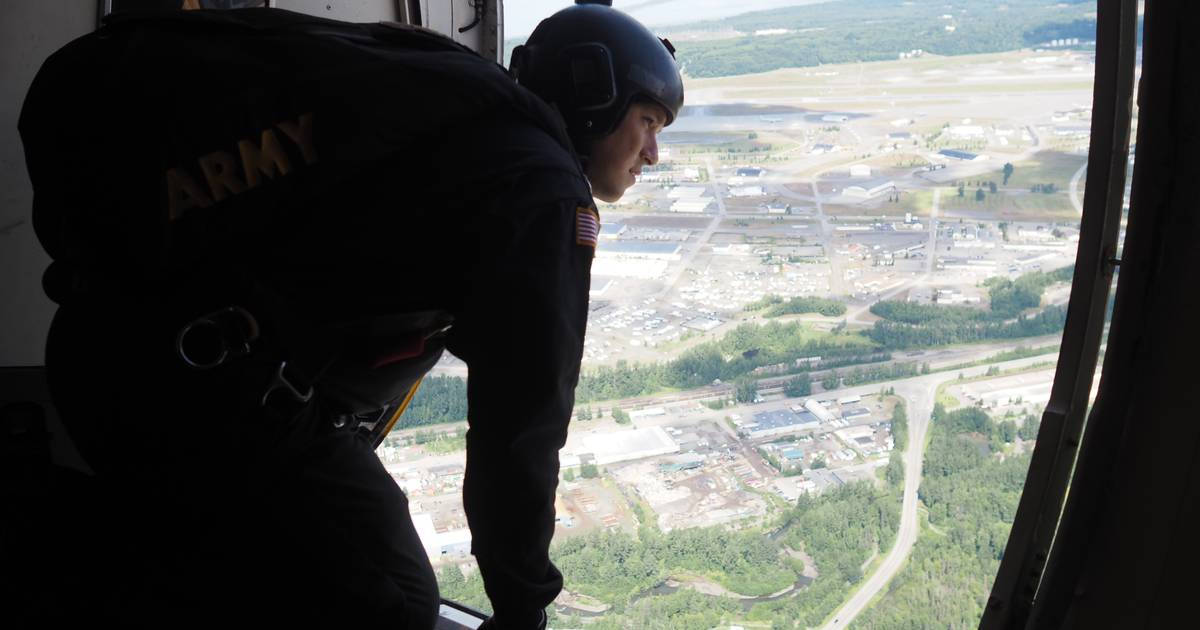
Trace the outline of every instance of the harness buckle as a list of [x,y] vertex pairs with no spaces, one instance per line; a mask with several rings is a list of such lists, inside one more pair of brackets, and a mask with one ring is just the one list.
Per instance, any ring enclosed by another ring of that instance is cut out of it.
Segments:
[[282,389],[291,396],[294,401],[300,404],[306,404],[311,400],[314,390],[311,384],[305,387],[305,391],[301,392],[299,388],[288,379],[285,373],[288,363],[282,360],[276,369],[272,379],[269,383],[260,401],[260,405],[265,407],[271,394],[278,389]]
[[176,352],[183,362],[193,369],[206,370],[217,367],[232,359],[249,354],[251,350],[250,344],[259,337],[259,327],[257,321],[247,310],[237,306],[229,306],[197,318],[183,326],[177,335],[175,346]]

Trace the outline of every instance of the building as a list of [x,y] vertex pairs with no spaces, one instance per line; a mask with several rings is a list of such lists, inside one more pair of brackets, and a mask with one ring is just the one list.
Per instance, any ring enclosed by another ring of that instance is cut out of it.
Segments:
[[680,447],[660,426],[601,433],[599,432],[589,433],[579,437],[569,436],[567,445],[560,452],[560,467],[574,467],[586,462],[594,463],[599,466],[620,462],[678,453]]
[[763,196],[765,193],[763,187],[758,185],[748,186],[731,187],[728,194],[732,197],[740,197]]
[[697,469],[703,466],[704,460],[704,456],[688,454],[690,455],[680,455],[668,457],[665,462],[659,465],[660,472],[667,473],[680,472]]
[[711,204],[712,198],[690,198],[688,199],[679,199],[672,204],[670,211],[678,213],[701,213],[707,210]]
[[736,169],[736,176],[744,178],[760,178],[764,172],[764,169],[756,167],[744,167]]
[[819,426],[819,422],[816,416],[807,412],[796,413],[790,410],[779,410],[755,413],[752,422],[744,424],[741,431],[751,438],[761,438],[775,435],[779,435],[799,430],[815,428]]
[[794,447],[784,450],[780,454],[780,464],[783,472],[792,472],[802,470],[804,463],[804,451],[798,447]]
[[891,179],[874,179],[853,184],[844,188],[843,193],[847,196],[863,198],[870,198],[894,191],[895,187],[895,182]]
[[833,413],[828,410],[822,403],[815,399],[810,399],[804,403],[804,408],[810,412],[821,422],[831,422],[836,418]]
[[856,177],[863,178],[871,176],[872,170],[870,166],[865,164],[857,164],[850,167],[849,172],[851,177]]
[[449,556],[456,557],[465,557],[470,554],[471,534],[468,528],[453,529],[442,532],[437,531],[433,522],[432,515],[425,513],[418,513],[411,516],[414,527],[429,559],[434,560]]
[[848,420],[853,420],[868,417],[872,414],[867,408],[860,406],[855,406],[851,407],[842,408],[842,418]]
[[596,253],[597,258],[617,257],[628,258],[651,259],[671,261],[679,260],[682,247],[678,242],[664,241],[616,241],[597,248]]
[[709,317],[699,317],[686,321],[681,325],[685,328],[707,332],[712,330],[721,325],[722,321],[721,320]]
[[627,226],[622,223],[606,223],[602,222],[601,225],[600,235],[601,239],[610,240],[614,240],[618,238],[627,231]]
[[981,159],[981,156],[970,152],[954,149],[944,149],[939,151],[939,155],[956,159],[967,161],[975,161]]

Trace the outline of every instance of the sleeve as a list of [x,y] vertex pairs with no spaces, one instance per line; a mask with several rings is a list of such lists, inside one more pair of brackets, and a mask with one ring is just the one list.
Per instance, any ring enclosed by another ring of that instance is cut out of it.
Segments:
[[558,453],[565,443],[580,368],[587,315],[591,264],[599,222],[589,196],[578,195],[529,207],[518,202],[494,221],[495,242],[471,274],[470,291],[448,343],[449,349],[468,363],[469,430],[467,436],[467,464],[464,485],[464,504],[473,539],[472,547],[497,618],[507,628],[532,627],[562,588],[562,576],[549,559],[548,550],[554,530],[554,504],[559,468]]

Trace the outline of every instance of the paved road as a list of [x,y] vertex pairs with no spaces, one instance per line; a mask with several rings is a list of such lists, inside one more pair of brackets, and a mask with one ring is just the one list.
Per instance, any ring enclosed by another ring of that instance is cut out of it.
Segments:
[[702,247],[706,245],[727,214],[723,196],[718,187],[717,170],[714,166],[711,157],[705,157],[705,164],[708,175],[708,182],[712,189],[714,198],[718,211],[679,263],[675,264],[675,270],[668,278],[659,292],[655,295],[655,299],[661,299],[667,296],[681,277],[685,270],[692,268],[692,264],[696,256]]
[[[914,278],[893,285],[880,294],[877,301],[889,300],[900,293],[913,287],[926,284],[932,276],[937,246],[937,226],[940,209],[941,187],[934,188],[929,225],[929,240],[925,250],[925,262],[923,274]],[[863,314],[869,311],[873,303],[848,311],[846,321],[853,324],[868,325],[873,323],[862,319]]]
[[[833,614],[833,620],[824,626],[822,630],[840,630],[848,627],[855,617],[863,612],[874,597],[879,594],[900,569],[912,550],[919,532],[917,513],[917,492],[920,482],[925,442],[937,387],[942,383],[957,380],[957,373],[942,373],[897,381],[887,384],[895,387],[896,393],[906,399],[909,423],[909,442],[904,454],[905,479],[900,526],[895,544],[883,561],[846,603]],[[1006,370],[1058,359],[1056,354],[1011,361],[999,364],[1002,369]],[[970,377],[985,374],[987,366],[962,370],[965,376]],[[859,388],[865,393],[878,390],[879,384]],[[839,395],[849,395],[854,390],[839,390]]]

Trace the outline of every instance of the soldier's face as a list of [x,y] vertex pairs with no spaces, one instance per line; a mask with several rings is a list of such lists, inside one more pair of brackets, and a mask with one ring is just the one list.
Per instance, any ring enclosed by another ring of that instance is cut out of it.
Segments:
[[607,202],[616,202],[635,181],[643,166],[656,164],[658,160],[657,135],[663,128],[667,120],[667,113],[661,106],[651,103],[634,102],[629,108],[624,118],[614,131],[594,144],[588,161],[587,175],[591,183],[593,196]]

